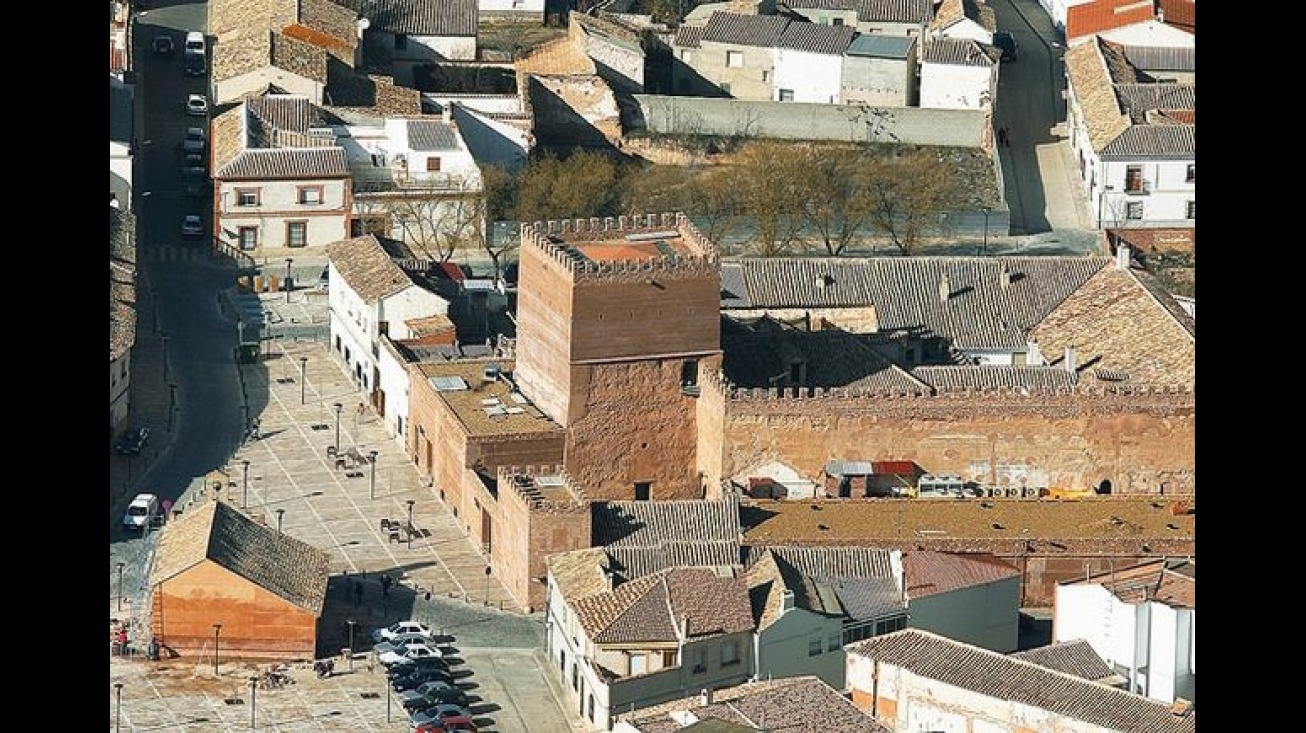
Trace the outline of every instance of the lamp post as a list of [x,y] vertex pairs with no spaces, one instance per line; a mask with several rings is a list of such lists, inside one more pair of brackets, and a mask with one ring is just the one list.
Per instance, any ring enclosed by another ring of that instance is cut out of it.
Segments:
[[337,402],[333,404],[335,414],[335,441],[334,445],[335,451],[338,455],[340,448],[340,417],[343,406],[341,403]]
[[1114,190],[1114,186],[1110,185],[1104,185],[1098,196],[1097,229],[1101,230],[1103,225],[1104,205],[1104,198],[1107,193]]
[[118,562],[117,565],[118,574],[117,579],[117,603],[116,605],[117,611],[121,612],[122,608],[123,584],[123,574],[125,563],[123,562]]
[[376,464],[378,453],[375,449],[368,452],[371,466],[370,481],[370,492],[369,499],[375,500],[376,471]]
[[115,733],[120,733],[120,719],[121,697],[121,691],[124,685],[122,682],[115,682],[114,685],[116,698],[115,707]]
[[291,297],[291,286],[292,276],[291,267],[293,262],[293,258],[286,258],[286,277],[284,287],[286,294],[286,303],[290,303]]
[[276,510],[277,516],[277,528],[278,534],[282,534],[282,526],[283,516],[286,509],[280,508]]
[[243,485],[242,508],[247,508],[248,504],[247,500],[248,496],[248,469],[251,461],[247,460],[242,460],[243,472]]
[[221,623],[213,623],[214,637],[214,644],[215,642],[213,667],[215,676],[219,675],[219,636],[222,625]]
[[251,693],[250,722],[250,729],[254,729],[256,726],[256,693],[258,678],[257,676],[251,676],[249,679]]
[[169,366],[168,362],[167,349],[169,338],[168,334],[164,334],[160,337],[162,344],[163,366],[164,367],[163,374],[165,382],[169,379]]
[[983,207],[984,217],[984,225],[981,254],[986,255],[987,253],[987,240],[989,217],[991,209],[987,206]]
[[301,405],[306,404],[306,368],[307,356],[299,356],[300,366],[301,401]]
[[485,590],[485,605],[489,606],[490,580],[492,570],[491,566],[487,564],[484,571],[486,581]]
[[356,620],[350,619],[347,622],[349,629],[349,641],[348,648],[349,652],[348,667],[349,671],[353,672],[353,652],[355,621]]
[[407,545],[408,549],[411,549],[413,530],[412,514],[415,501],[410,499],[406,501],[408,515],[407,538]]

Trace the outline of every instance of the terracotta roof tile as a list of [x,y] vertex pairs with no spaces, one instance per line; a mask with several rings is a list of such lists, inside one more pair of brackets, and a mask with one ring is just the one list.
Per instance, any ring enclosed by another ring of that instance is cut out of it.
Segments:
[[593,75],[597,72],[594,63],[583,49],[578,48],[570,37],[561,37],[547,42],[533,49],[524,57],[515,61],[515,69],[520,74],[559,75]]
[[947,65],[977,67],[993,67],[997,62],[992,53],[973,40],[938,37],[925,44],[922,62]]
[[738,505],[736,501],[669,500],[656,502],[640,501],[614,501],[596,502],[591,505],[594,546],[626,546],[653,547],[669,542],[738,541],[740,529]]
[[987,584],[1021,576],[1021,571],[1005,561],[989,554],[960,554],[925,551],[910,551],[903,554],[903,563],[907,597],[911,600]]
[[165,526],[158,540],[150,583],[157,585],[206,560],[221,566],[295,605],[315,613],[322,612],[330,569],[330,554],[285,534],[261,525],[222,501],[209,501],[196,509],[185,513]]
[[1045,366],[1007,366],[960,365],[956,366],[917,366],[910,371],[913,376],[938,389],[979,389],[1033,387],[1044,389],[1071,389],[1077,384],[1075,375],[1061,367]]
[[1093,0],[1089,2],[1067,7],[1066,38],[1072,40],[1154,19],[1153,0]]
[[477,32],[479,13],[477,0],[373,0],[365,6],[363,13],[371,22],[370,29],[388,33],[418,36],[475,36]]
[[670,733],[685,727],[673,716],[687,710],[699,721],[723,721],[745,725],[746,730],[762,729],[790,733],[889,733],[890,730],[859,709],[846,697],[815,676],[797,676],[754,682],[713,691],[711,704],[703,706],[698,695],[643,708],[635,712],[620,715],[618,719],[628,723],[641,733]]
[[605,572],[607,565],[607,556],[602,548],[588,548],[567,552],[554,554],[547,557],[546,564],[563,598],[572,603],[591,596],[611,590],[610,582]]
[[214,172],[214,178],[229,180],[259,180],[344,178],[349,176],[349,169],[343,149],[336,147],[317,148],[246,149]]
[[700,42],[713,42],[734,45],[755,46],[768,48],[777,46],[784,31],[790,22],[789,18],[776,15],[748,15],[719,11],[714,13],[703,28]]
[[110,362],[119,359],[131,349],[135,342],[137,321],[135,274],[136,254],[134,229],[135,217],[129,212],[110,206],[110,236],[109,243],[110,265]]
[[391,258],[374,235],[369,234],[328,244],[328,259],[335,268],[343,282],[365,303],[373,303],[384,297],[396,294],[414,284],[412,280]]
[[740,546],[737,538],[729,540],[666,541],[653,546],[612,545],[605,547],[612,569],[624,579],[639,577],[668,568],[680,566],[707,567],[730,567],[739,565]]
[[934,13],[933,0],[784,0],[784,4],[794,10],[811,9],[840,10],[857,10],[857,21],[872,22],[928,23]]
[[748,631],[754,628],[747,588],[742,578],[722,577],[708,568],[672,568],[624,583],[613,590],[588,596],[572,604],[577,618],[588,635],[598,643],[666,642],[681,640],[680,630],[686,627],[689,640]]
[[1171,713],[1169,705],[1127,692],[917,629],[908,629],[873,638],[846,648],[848,654],[900,667],[918,676],[967,690],[999,700],[1040,708],[1062,716],[1123,733],[1194,733],[1195,715],[1180,717]]
[[941,0],[936,8],[933,19],[929,24],[932,29],[944,29],[967,18],[990,32],[996,31],[995,13],[991,7],[980,0]]
[[1082,585],[1090,584],[1102,586],[1123,602],[1135,604],[1150,601],[1164,604],[1177,608],[1195,609],[1195,561],[1167,559],[1101,572],[1080,580],[1068,581],[1067,584]]

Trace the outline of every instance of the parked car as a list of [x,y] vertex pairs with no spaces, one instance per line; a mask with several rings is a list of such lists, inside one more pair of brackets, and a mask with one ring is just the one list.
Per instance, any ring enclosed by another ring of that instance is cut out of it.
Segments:
[[1015,61],[1017,57],[1017,45],[1014,37],[1010,32],[1001,31],[994,33],[993,40],[993,45],[1001,50],[1001,61]]
[[411,716],[412,726],[415,728],[427,723],[438,723],[445,719],[453,717],[460,717],[471,718],[471,713],[469,708],[450,703],[443,703],[414,712]]
[[455,681],[448,669],[444,667],[424,663],[416,665],[410,665],[400,668],[404,672],[391,679],[391,687],[397,692],[401,692],[414,689],[427,682],[434,681],[446,682],[452,685]]
[[[398,621],[388,627],[379,628],[372,631],[371,635],[373,643],[379,643],[387,641],[400,634],[420,634],[429,639],[434,638],[434,633],[428,625],[415,620]],[[325,278],[327,270],[323,270],[323,279]]]
[[440,658],[427,658],[414,661],[410,664],[395,666],[386,668],[386,674],[392,681],[432,669],[446,673],[450,673],[450,667],[446,659]]
[[130,429],[120,436],[114,447],[115,452],[121,455],[135,455],[139,454],[146,444],[151,430],[147,427],[142,426]]
[[206,56],[202,55],[188,53],[185,57],[185,73],[190,76],[204,76],[207,70]]
[[448,682],[433,680],[422,684],[416,688],[402,692],[400,696],[403,707],[410,712],[425,709],[442,704],[451,704],[466,706],[468,702],[467,695],[465,691]]
[[201,235],[203,231],[201,216],[192,214],[184,217],[182,228],[182,235],[189,237],[197,237]]
[[203,153],[207,145],[207,137],[204,128],[200,127],[188,127],[182,143],[183,152],[188,153]]
[[416,642],[403,645],[400,649],[384,653],[379,656],[379,661],[387,667],[409,665],[419,660],[431,658],[442,659],[443,655],[441,651],[434,647],[425,643]]
[[478,733],[478,728],[470,717],[464,716],[450,716],[437,721],[427,722],[416,725],[413,729],[413,733]]
[[375,645],[373,649],[378,655],[383,654],[389,651],[396,651],[399,647],[413,642],[426,643],[434,641],[430,635],[419,632],[405,632],[391,637],[387,640],[381,642]]
[[136,495],[130,503],[124,515],[123,524],[127,529],[143,529],[149,526],[159,511],[160,504],[157,495],[150,493],[141,493]]
[[167,56],[171,55],[175,49],[175,45],[173,39],[167,35],[157,35],[152,38],[151,47],[155,55]]
[[208,106],[206,97],[201,94],[189,94],[187,98],[185,108],[187,114],[194,116],[205,116],[208,112]]

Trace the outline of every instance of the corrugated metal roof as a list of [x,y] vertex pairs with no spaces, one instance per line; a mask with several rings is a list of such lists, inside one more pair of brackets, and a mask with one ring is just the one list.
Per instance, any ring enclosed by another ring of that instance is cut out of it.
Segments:
[[848,55],[882,58],[899,59],[906,59],[916,41],[914,37],[889,36],[882,34],[867,34],[856,37],[851,43],[847,51]]
[[868,476],[876,473],[873,464],[867,461],[833,459],[827,462],[824,468],[825,473],[830,476]]
[[1128,61],[1137,68],[1147,71],[1162,71],[1195,72],[1195,47],[1154,46],[1126,46],[1123,50]]

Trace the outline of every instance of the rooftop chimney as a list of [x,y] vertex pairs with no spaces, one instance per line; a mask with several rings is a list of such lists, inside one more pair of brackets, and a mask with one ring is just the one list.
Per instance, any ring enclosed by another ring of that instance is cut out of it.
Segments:
[[450,124],[452,121],[452,110],[453,104],[451,100],[442,105],[442,121],[446,124]]
[[1118,268],[1123,269],[1128,269],[1130,265],[1131,253],[1130,247],[1126,244],[1122,242],[1117,245],[1115,256],[1115,263]]
[[1076,371],[1077,365],[1077,355],[1075,347],[1066,347],[1064,353],[1064,368],[1073,375]]
[[705,707],[713,704],[713,699],[712,690],[709,688],[703,688],[700,693],[699,700],[701,706]]
[[1005,264],[1003,264],[1000,271],[999,278],[999,282],[1001,290],[1006,291],[1011,283],[1011,273]]
[[795,604],[795,595],[793,591],[789,589],[785,589],[782,593],[781,614],[793,609]]
[[939,285],[939,297],[941,302],[946,302],[949,298],[951,291],[950,283],[946,272],[944,272],[941,277]]

